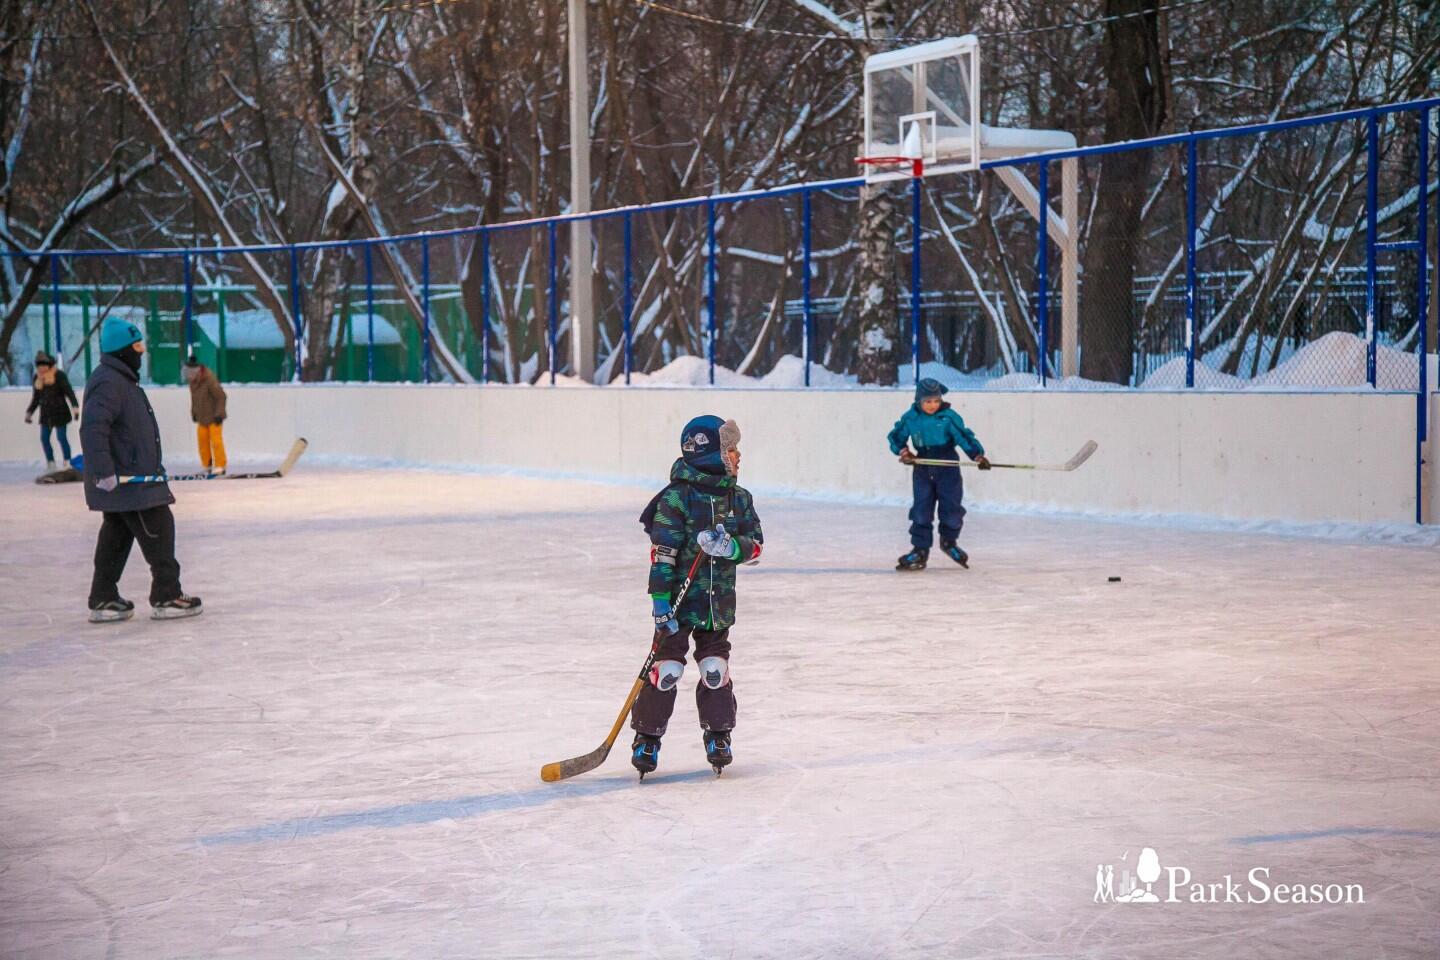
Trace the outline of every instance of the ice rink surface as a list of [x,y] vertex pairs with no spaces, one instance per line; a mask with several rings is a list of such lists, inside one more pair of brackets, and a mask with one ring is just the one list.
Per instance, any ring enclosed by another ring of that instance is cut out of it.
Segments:
[[[649,645],[646,542],[636,521],[648,489],[445,472],[302,468],[285,480],[177,485],[182,580],[207,609],[196,621],[89,626],[84,605],[98,516],[84,512],[77,486],[35,487],[28,469],[0,467],[0,952],[6,958],[314,957],[1357,958],[1435,957],[1440,951],[1440,553],[1433,549],[972,514],[964,535],[973,570],[940,561],[918,576],[891,570],[906,545],[904,509],[758,498],[767,540],[763,564],[742,570],[733,669],[740,708],[735,765],[718,780],[705,765],[687,674],[657,775],[638,784],[622,742],[600,770],[554,786],[539,782],[540,764],[589,751],[602,740]],[[1188,903],[1096,903],[1097,865],[1112,865],[1115,893],[1150,846],[1166,870],[1152,889],[1164,901],[1174,866],[1209,884],[1264,868],[1273,884],[1363,884],[1364,904]],[[121,589],[144,610],[148,576],[137,550]]]

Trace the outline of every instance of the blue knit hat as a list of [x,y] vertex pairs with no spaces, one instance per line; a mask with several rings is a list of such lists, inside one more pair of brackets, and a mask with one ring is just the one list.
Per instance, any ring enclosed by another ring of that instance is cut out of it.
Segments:
[[939,397],[948,392],[947,387],[938,380],[931,378],[923,378],[917,384],[915,390],[915,399],[919,401],[929,397]]
[[102,326],[100,340],[101,353],[111,353],[122,349],[142,340],[143,336],[138,327],[132,322],[113,316],[106,318]]
[[706,473],[723,474],[725,469],[721,451],[720,429],[726,422],[718,416],[704,415],[693,418],[684,428],[681,439],[682,457],[689,464]]

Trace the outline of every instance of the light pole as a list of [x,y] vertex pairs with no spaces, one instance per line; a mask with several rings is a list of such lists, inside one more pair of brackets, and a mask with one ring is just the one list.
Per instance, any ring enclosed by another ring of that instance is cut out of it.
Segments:
[[[588,213],[591,208],[591,198],[586,0],[568,0],[571,167],[571,213]],[[577,377],[587,382],[593,380],[595,371],[595,324],[593,301],[591,228],[589,219],[570,221],[570,337],[572,370]]]

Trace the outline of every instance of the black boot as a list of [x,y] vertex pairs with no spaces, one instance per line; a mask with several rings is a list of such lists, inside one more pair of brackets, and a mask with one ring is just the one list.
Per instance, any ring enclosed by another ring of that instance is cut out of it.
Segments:
[[731,730],[707,730],[702,733],[708,761],[719,776],[725,767],[733,761],[733,755],[731,743]]
[[632,743],[632,764],[638,771],[642,781],[645,774],[654,771],[657,767],[661,740],[658,736],[637,732]]
[[902,571],[916,571],[925,569],[927,563],[929,550],[917,547],[898,559],[896,569]]
[[940,545],[943,552],[962,567],[968,569],[968,554],[953,540],[948,541],[942,540]]

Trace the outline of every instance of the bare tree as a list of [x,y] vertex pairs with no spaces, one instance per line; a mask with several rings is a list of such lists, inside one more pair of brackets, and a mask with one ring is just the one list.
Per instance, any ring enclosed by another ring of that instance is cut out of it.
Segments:
[[[1081,375],[1091,379],[1126,384],[1131,380],[1137,311],[1132,294],[1137,260],[1136,245],[1144,196],[1131,186],[1148,181],[1154,153],[1146,149],[1107,154],[1101,162],[1089,243],[1084,255],[1086,317],[1080,328]],[[1157,0],[1105,0],[1104,12],[1113,19],[1105,23],[1104,56],[1106,91],[1104,106],[1104,143],[1140,139],[1161,133],[1168,115],[1168,49],[1162,44]]]

